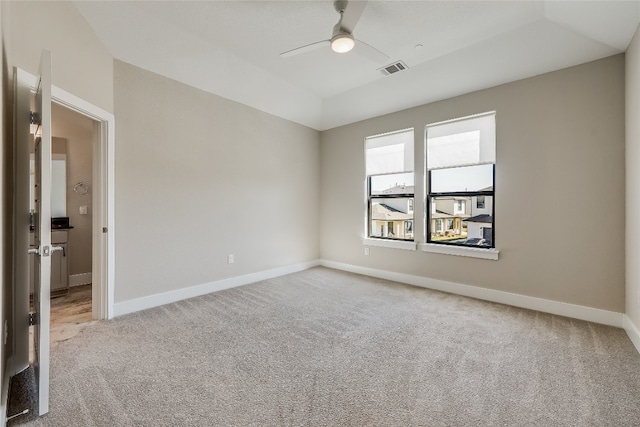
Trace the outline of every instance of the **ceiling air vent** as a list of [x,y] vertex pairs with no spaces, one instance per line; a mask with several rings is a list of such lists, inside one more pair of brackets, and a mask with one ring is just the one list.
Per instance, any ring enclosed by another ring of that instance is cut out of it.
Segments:
[[406,64],[402,61],[398,61],[396,62],[391,64],[383,67],[378,70],[385,76],[387,76],[404,70],[408,68]]

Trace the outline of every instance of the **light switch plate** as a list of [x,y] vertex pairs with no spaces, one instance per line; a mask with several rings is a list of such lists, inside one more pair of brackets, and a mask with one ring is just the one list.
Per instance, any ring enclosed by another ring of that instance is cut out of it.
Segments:
[[88,209],[86,205],[79,207],[79,213],[83,215],[89,214],[88,213]]

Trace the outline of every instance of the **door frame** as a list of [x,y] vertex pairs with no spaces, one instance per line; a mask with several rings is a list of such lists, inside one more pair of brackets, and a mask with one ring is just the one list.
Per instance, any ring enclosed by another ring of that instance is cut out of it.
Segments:
[[92,303],[93,319],[101,320],[114,318],[115,243],[115,209],[114,205],[115,193],[115,119],[114,115],[52,84],[52,102],[67,108],[94,120],[94,125],[92,142],[93,152],[93,171],[92,175],[93,185],[92,201],[93,205],[92,230]]
[[[52,84],[51,98],[53,102],[78,113],[93,120],[94,124],[92,143],[93,151],[93,169],[92,173],[93,187],[92,201],[93,205],[92,230],[92,317],[96,320],[110,319],[114,317],[115,273],[115,121],[114,115]],[[37,78],[29,74],[33,91],[37,82]]]

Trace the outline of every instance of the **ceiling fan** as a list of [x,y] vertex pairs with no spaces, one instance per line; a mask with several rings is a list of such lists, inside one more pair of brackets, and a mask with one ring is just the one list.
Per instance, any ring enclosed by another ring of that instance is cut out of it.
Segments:
[[366,5],[367,1],[361,1],[335,0],[334,7],[340,16],[338,23],[334,26],[331,38],[295,48],[280,54],[281,57],[286,58],[304,53],[329,45],[334,52],[341,53],[345,53],[350,51],[355,47],[357,42],[358,47],[357,52],[377,62],[382,63],[388,61],[389,57],[384,53],[370,45],[360,40],[353,37],[353,31],[361,16]]

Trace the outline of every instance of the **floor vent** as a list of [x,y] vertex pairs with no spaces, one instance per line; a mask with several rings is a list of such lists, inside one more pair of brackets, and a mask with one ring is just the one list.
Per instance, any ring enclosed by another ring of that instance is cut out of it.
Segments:
[[391,64],[383,67],[378,70],[385,76],[387,76],[404,70],[408,68],[406,64],[402,61],[398,61],[396,62]]

